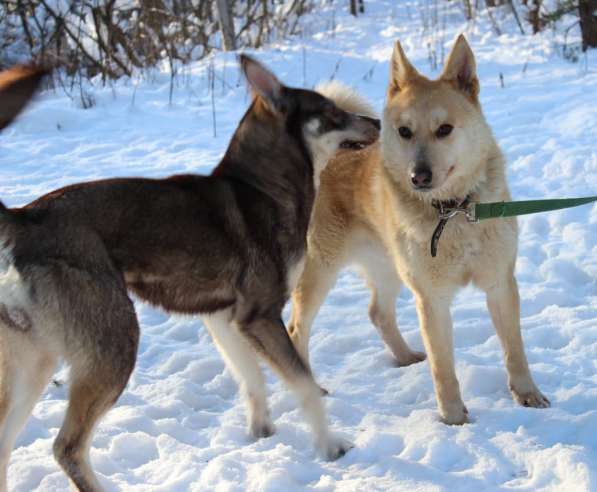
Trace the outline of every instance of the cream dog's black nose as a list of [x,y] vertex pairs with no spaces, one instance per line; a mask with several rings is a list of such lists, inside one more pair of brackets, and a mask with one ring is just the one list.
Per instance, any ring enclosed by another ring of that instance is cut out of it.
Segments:
[[416,167],[411,173],[411,182],[415,189],[422,189],[431,187],[432,177],[432,173],[430,169],[426,167]]

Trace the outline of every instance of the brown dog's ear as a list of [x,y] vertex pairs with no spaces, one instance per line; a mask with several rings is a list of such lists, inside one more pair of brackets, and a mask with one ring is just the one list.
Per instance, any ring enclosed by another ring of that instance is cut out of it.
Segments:
[[29,66],[17,66],[5,71],[0,72],[0,130],[7,126],[17,115],[31,98],[38,86],[43,76],[47,73],[47,69]]
[[474,55],[465,37],[461,34],[457,39],[453,48],[448,58],[440,79],[453,83],[458,89],[462,91],[474,101],[476,101],[479,93],[479,83],[476,72],[476,64]]
[[249,85],[254,93],[262,98],[272,110],[279,111],[283,111],[284,106],[283,101],[283,90],[284,86],[279,82],[275,75],[264,66],[248,55],[240,54],[240,60],[241,68],[246,78]]
[[421,76],[418,72],[408,60],[403,50],[399,41],[396,41],[394,47],[390,65],[390,80],[389,91],[391,96],[402,89],[405,85]]

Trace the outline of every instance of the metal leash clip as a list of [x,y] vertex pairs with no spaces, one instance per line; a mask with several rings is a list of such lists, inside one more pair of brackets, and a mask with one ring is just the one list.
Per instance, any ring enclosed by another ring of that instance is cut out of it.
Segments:
[[439,201],[434,201],[433,205],[438,211],[439,218],[442,220],[448,220],[461,213],[465,215],[467,221],[473,223],[478,222],[475,212],[475,202],[470,202],[468,198],[459,204],[455,202],[448,203]]
[[466,199],[459,203],[454,200],[449,202],[445,202],[434,200],[432,203],[433,207],[438,210],[439,222],[432,236],[430,247],[432,257],[436,257],[438,243],[444,228],[448,221],[450,219],[461,213],[464,214],[468,222],[473,223],[478,222],[475,212],[475,203],[470,201],[468,196]]

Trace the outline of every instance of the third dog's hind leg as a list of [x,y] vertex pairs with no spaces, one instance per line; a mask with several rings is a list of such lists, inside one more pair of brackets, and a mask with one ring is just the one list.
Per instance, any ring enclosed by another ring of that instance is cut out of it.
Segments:
[[336,438],[330,435],[325,411],[321,397],[321,390],[314,380],[309,369],[297,352],[291,340],[281,319],[276,319],[261,317],[246,322],[240,325],[240,330],[247,338],[253,346],[271,365],[297,395],[307,419],[311,426],[319,450],[325,459],[334,460],[344,455],[352,445],[344,440]]
[[0,361],[0,491],[5,492],[7,488],[7,469],[11,452],[18,434],[25,423],[39,397],[49,382],[56,364],[56,356],[46,352],[43,347],[32,344],[23,334],[5,332],[11,328],[0,327],[1,340]]
[[230,314],[225,311],[208,316],[204,316],[203,320],[225,361],[227,366],[238,383],[247,400],[247,423],[250,434],[256,438],[269,437],[275,432],[275,428],[271,420],[267,404],[266,388],[263,374],[259,366],[255,352],[246,339],[230,321]]

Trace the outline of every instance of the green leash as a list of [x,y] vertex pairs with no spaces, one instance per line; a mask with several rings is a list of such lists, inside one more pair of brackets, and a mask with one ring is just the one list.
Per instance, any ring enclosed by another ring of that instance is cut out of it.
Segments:
[[431,256],[436,257],[439,239],[448,220],[462,212],[469,222],[475,223],[486,219],[510,217],[556,210],[574,207],[597,201],[597,196],[578,198],[532,200],[504,202],[482,203],[470,202],[468,197],[463,201],[459,203],[454,200],[441,202],[434,200],[433,205],[438,211],[440,220],[432,236],[431,243]]
[[597,201],[597,195],[592,197],[557,199],[531,200],[523,201],[484,203],[471,203],[472,215],[471,221],[475,222],[492,218],[509,217],[562,209],[574,207]]

